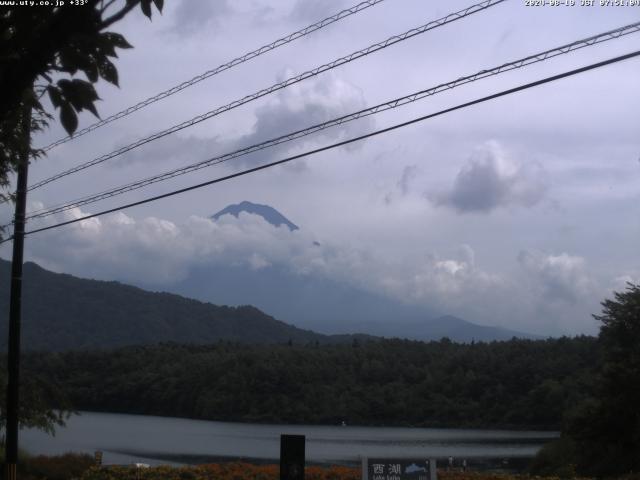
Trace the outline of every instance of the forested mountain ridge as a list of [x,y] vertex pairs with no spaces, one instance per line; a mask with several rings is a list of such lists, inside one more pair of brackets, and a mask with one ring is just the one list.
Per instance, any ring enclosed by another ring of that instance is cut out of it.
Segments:
[[486,343],[456,344],[446,340],[428,343],[396,340],[335,345],[243,345],[224,342],[206,346],[168,344],[150,347],[129,347],[110,352],[78,352],[29,354],[23,360],[24,369],[45,378],[68,394],[73,407],[82,410],[174,416],[226,421],[338,424],[345,420],[349,425],[408,425],[412,426],[559,429],[565,412],[571,412],[588,394],[598,359],[597,339],[590,337],[576,337],[533,341],[525,340]]
[[[369,308],[384,313],[385,322],[360,323],[350,331],[367,333],[330,333],[343,332],[335,322],[326,321],[326,333],[319,333],[280,321],[252,306],[246,305],[235,307],[217,305],[166,292],[154,292],[117,282],[92,280],[51,272],[30,261],[24,264],[22,344],[24,350],[38,350],[59,351],[73,349],[113,348],[130,345],[150,345],[168,341],[201,344],[214,343],[220,340],[247,343],[286,343],[290,341],[298,344],[315,343],[349,343],[356,339],[363,341],[377,339],[376,335],[423,339],[438,339],[446,337],[459,341],[507,339],[524,334],[494,327],[481,326],[450,316],[405,323],[399,321],[395,310],[373,300]],[[335,311],[345,305],[348,311],[349,291],[344,291],[336,298],[325,299],[326,307]],[[0,281],[0,309],[8,313],[9,281]],[[0,317],[0,351],[6,350],[7,314]],[[0,259],[0,279],[10,279],[10,263]],[[221,281],[210,274],[199,278],[199,282],[214,284]],[[313,303],[306,308],[309,314],[319,315],[314,309],[321,307]],[[246,294],[247,286],[238,285],[238,292]],[[291,302],[304,302],[304,298],[293,298]],[[344,323],[348,324],[350,319],[345,313]]]
[[[39,350],[58,351],[74,349],[106,349],[130,345],[154,344],[171,341],[182,343],[208,344],[223,340],[245,343],[266,343],[351,342],[355,338],[363,339],[367,336],[329,336],[298,328],[277,320],[252,306],[229,307],[210,304],[167,293],[151,292],[121,283],[82,279],[69,275],[50,272],[31,262],[24,264],[22,343],[23,350]],[[0,283],[0,311],[8,312],[9,286],[6,280]],[[6,350],[7,314],[0,317],[0,350]],[[0,259],[0,278],[10,279],[10,263]]]

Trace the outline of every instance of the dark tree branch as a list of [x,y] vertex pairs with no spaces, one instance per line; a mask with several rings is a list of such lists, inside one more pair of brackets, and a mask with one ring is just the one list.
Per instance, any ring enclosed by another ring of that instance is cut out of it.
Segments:
[[100,30],[102,30],[109,27],[109,26],[125,17],[128,13],[138,5],[138,1],[134,3],[131,3],[127,5],[118,12],[114,14],[110,17],[101,22]]
[[112,5],[117,1],[115,0],[109,0],[106,4],[106,6],[103,1],[101,5],[101,14],[104,14],[109,8]]

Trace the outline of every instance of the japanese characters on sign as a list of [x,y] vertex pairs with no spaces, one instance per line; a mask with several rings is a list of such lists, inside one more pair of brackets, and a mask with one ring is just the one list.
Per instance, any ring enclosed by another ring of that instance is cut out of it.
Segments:
[[369,480],[432,480],[430,473],[433,460],[419,459],[368,459],[363,464],[363,469],[366,468],[366,478]]

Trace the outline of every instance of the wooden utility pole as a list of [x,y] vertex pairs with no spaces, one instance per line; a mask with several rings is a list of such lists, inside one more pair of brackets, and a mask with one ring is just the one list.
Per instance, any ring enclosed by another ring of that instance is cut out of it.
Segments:
[[21,304],[22,290],[22,280],[27,182],[30,148],[30,138],[31,108],[23,108],[23,117],[21,121],[24,138],[24,148],[21,153],[17,169],[17,179],[13,242],[13,249],[11,271],[8,346],[8,378],[6,408],[7,417],[6,422],[6,442],[5,446],[6,480],[16,480],[16,468],[18,461],[19,397]]

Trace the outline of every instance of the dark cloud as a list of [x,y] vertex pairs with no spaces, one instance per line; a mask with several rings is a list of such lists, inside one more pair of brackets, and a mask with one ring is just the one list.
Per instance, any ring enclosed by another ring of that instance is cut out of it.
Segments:
[[547,175],[542,166],[536,163],[519,164],[510,159],[504,152],[497,142],[488,142],[477,150],[461,169],[457,175],[451,189],[432,196],[432,201],[437,205],[450,206],[462,213],[471,212],[489,212],[501,206],[518,205],[530,207],[538,203],[544,196],[548,186]]
[[201,139],[197,137],[184,137],[177,135],[165,137],[150,143],[140,148],[134,149],[113,160],[109,165],[114,167],[118,167],[128,166],[134,164],[155,164],[160,165],[173,164],[182,166],[201,161],[205,159],[210,158],[221,153],[221,144],[216,138],[206,139]]
[[401,174],[393,189],[387,192],[383,198],[384,203],[388,206],[400,197],[406,197],[410,192],[411,184],[418,175],[421,169],[416,165],[406,165],[403,169]]
[[[330,72],[321,77],[309,80],[280,91],[271,102],[256,110],[256,120],[252,132],[240,138],[236,144],[239,148],[257,143],[324,122],[364,108],[366,103],[360,90],[351,84],[343,80],[336,73]],[[370,116],[360,120],[333,127],[295,142],[298,145],[321,139],[326,142],[350,137],[371,129],[374,121]],[[256,163],[251,157],[246,157],[245,163]],[[260,156],[259,160],[264,162],[264,156]],[[290,77],[289,71],[283,77]],[[358,149],[357,145],[348,148]],[[273,152],[282,151],[274,148]]]
[[[216,137],[207,138],[168,136],[125,154],[111,164],[118,167],[139,163],[172,163],[180,165],[186,165],[238,150],[339,117],[345,114],[360,110],[365,107],[365,101],[359,89],[341,79],[333,73],[329,73],[320,78],[307,80],[304,85],[295,85],[274,95],[270,102],[256,109],[255,114],[256,120],[250,132],[232,140],[226,140]],[[332,142],[351,137],[373,129],[374,121],[370,116],[358,121],[342,124],[280,146],[273,147],[231,160],[236,165],[251,166],[275,160],[285,156],[291,152],[291,145],[307,149],[317,145],[319,140],[323,143]],[[299,161],[288,165],[289,171],[305,171],[305,164]],[[360,145],[352,145],[344,148],[355,151]]]
[[411,181],[415,178],[419,170],[418,165],[408,165],[404,167],[404,168],[401,176],[397,183],[397,185],[402,195],[406,195],[409,191]]

